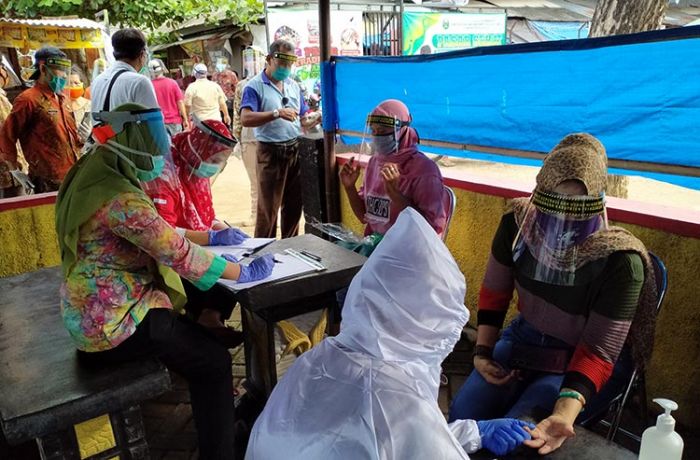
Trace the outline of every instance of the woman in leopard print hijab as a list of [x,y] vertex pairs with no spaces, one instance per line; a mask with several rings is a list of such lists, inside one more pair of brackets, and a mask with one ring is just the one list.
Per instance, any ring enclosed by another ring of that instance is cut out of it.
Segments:
[[[569,437],[574,435],[573,424],[605,406],[629,376],[634,363],[643,368],[650,356],[653,340],[656,294],[654,272],[646,249],[640,241],[624,229],[608,226],[605,211],[605,188],[607,172],[607,159],[604,146],[592,135],[581,133],[566,136],[547,156],[537,177],[537,185],[531,197],[513,200],[512,210],[504,215],[494,238],[484,280],[480,289],[477,320],[478,332],[473,371],[453,401],[450,420],[534,416],[543,408],[550,415],[540,422],[527,444],[545,454],[556,449]],[[518,315],[499,337],[514,290],[518,293]]]

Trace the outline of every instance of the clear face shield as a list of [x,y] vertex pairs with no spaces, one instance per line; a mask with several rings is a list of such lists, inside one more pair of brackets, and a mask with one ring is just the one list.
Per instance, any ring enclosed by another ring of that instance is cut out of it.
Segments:
[[[171,162],[170,145],[170,139],[165,128],[162,112],[158,109],[143,109],[145,110],[122,111],[105,111],[93,113],[93,117],[96,123],[92,134],[97,144],[107,148],[115,153],[136,169],[138,178],[143,181],[149,181],[159,176],[167,162]],[[130,135],[134,137],[130,147],[117,142],[113,139],[125,129],[128,123],[133,123],[145,127],[145,130],[134,129]],[[142,136],[142,132],[147,132],[151,139]],[[141,146],[136,148],[131,146]]]
[[370,155],[391,155],[397,152],[399,147],[401,129],[405,126],[409,126],[410,122],[403,121],[395,117],[382,115],[377,115],[369,114],[367,119],[360,148],[360,153]]
[[588,237],[599,231],[607,228],[607,220],[604,203],[604,197],[580,196],[565,195],[554,193],[535,191],[528,206],[513,244],[513,259],[519,273],[533,280],[556,285],[577,285],[576,272],[582,263],[580,249]]
[[193,132],[188,135],[188,143],[191,153],[191,157],[193,161],[188,161],[191,170],[190,177],[195,176],[202,178],[211,178],[220,172],[226,163],[237,143],[236,138],[226,136],[218,132],[204,123],[195,115],[193,115],[194,128]]
[[295,65],[297,61],[297,55],[279,52],[274,52],[271,57],[274,61],[275,66],[271,76],[278,81],[282,81],[289,77],[293,73]]
[[47,75],[47,84],[54,93],[59,94],[64,90],[67,85],[71,70],[71,61],[67,59],[50,57],[46,59],[45,63]]

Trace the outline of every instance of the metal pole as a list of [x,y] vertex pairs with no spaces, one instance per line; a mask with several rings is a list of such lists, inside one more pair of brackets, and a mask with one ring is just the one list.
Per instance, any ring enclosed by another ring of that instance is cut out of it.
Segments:
[[[324,141],[324,166],[326,218],[326,222],[336,222],[340,221],[339,205],[338,182],[336,174],[335,139],[334,127],[328,131],[324,129],[323,137]],[[319,0],[319,26],[320,42],[321,62],[330,62],[331,41],[330,22],[330,0]]]

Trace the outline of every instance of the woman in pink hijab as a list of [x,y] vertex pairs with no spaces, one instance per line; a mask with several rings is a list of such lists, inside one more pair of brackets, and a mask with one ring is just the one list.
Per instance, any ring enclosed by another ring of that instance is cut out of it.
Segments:
[[371,133],[371,147],[373,155],[370,159],[366,170],[362,187],[358,191],[355,186],[361,170],[353,158],[342,167],[340,177],[355,215],[365,224],[365,236],[375,235],[373,247],[360,252],[371,252],[381,238],[394,223],[402,210],[409,206],[418,211],[439,235],[444,231],[446,222],[446,211],[443,205],[443,188],[442,177],[437,165],[418,150],[419,137],[415,129],[410,126],[412,118],[407,107],[400,100],[388,99],[379,104],[368,117],[368,128]]

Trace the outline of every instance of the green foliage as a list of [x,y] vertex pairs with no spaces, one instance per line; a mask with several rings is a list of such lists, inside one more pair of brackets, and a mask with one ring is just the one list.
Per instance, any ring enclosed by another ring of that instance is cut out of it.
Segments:
[[132,26],[154,31],[164,26],[172,28],[188,20],[196,18],[204,18],[206,22],[215,22],[227,20],[238,26],[246,26],[257,21],[263,12],[263,4],[261,0],[4,0],[0,8],[0,14],[5,17],[18,18],[33,18],[57,16],[77,16],[90,19],[98,12],[104,9],[108,11],[110,23],[114,25]]

